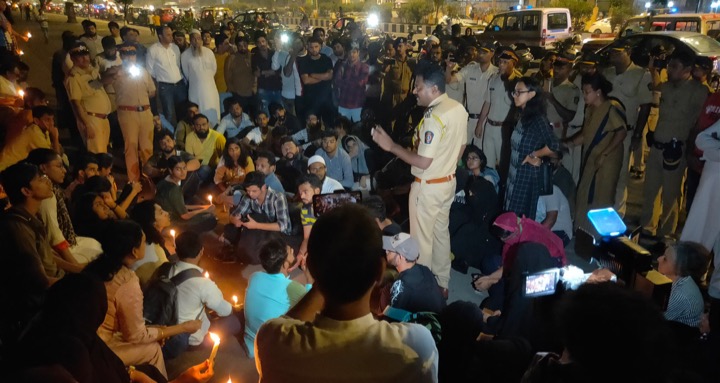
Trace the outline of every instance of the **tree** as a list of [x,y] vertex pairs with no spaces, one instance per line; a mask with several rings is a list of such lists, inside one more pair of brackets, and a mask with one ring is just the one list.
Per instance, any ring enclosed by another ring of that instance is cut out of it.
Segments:
[[128,10],[129,6],[133,4],[133,0],[121,0],[120,3],[123,4],[123,8],[124,20],[126,23],[128,19]]
[[579,20],[579,19],[590,16],[592,14],[593,4],[583,0],[553,0],[551,4],[553,7],[564,8],[568,8],[572,17]]
[[610,9],[609,7],[611,30],[614,31],[618,25],[620,25],[627,19],[637,13],[634,8],[632,0],[610,0]]
[[447,0],[433,0],[433,4],[435,13],[435,21],[437,24],[438,20],[438,15],[441,8],[445,5],[446,1]]
[[461,7],[457,4],[447,4],[445,7],[445,14],[451,18],[455,18],[461,16],[465,16],[464,12],[461,11]]
[[433,9],[427,1],[423,0],[411,0],[404,4],[398,11],[399,17],[405,22],[414,24],[418,24],[422,22],[423,18],[429,14]]

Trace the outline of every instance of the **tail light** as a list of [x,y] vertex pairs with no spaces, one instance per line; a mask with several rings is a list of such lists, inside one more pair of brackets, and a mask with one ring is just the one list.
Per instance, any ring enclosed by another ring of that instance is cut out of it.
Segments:
[[546,29],[542,29],[541,37],[540,46],[545,46],[546,40]]

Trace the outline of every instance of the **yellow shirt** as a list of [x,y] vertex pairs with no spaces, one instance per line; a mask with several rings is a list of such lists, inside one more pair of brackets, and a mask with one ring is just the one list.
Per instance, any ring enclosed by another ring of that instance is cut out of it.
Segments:
[[419,155],[433,160],[429,167],[424,170],[414,166],[410,169],[413,175],[424,180],[434,179],[454,174],[462,146],[467,142],[467,124],[468,114],[463,105],[449,98],[446,94],[442,94],[429,105],[422,121],[416,130],[415,144]]
[[217,65],[217,69],[214,77],[216,86],[219,93],[227,93],[227,87],[225,79],[225,71],[224,69],[226,61],[229,55],[227,52],[223,54],[219,54],[215,53],[215,56]]
[[216,131],[211,129],[210,129],[206,138],[202,142],[194,131],[190,132],[186,137],[185,147],[185,151],[201,161],[201,165],[208,165],[213,168],[217,166],[219,160],[222,156],[222,152],[224,148],[226,141],[225,137]]
[[26,158],[30,151],[37,148],[44,148],[51,149],[52,147],[48,133],[43,131],[39,126],[33,124],[24,128],[22,132],[11,141],[7,141],[0,154],[0,171]]

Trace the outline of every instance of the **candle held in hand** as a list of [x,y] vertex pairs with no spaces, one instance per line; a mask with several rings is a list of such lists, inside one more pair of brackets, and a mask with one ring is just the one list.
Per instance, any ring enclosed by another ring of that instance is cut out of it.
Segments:
[[172,236],[173,240],[176,238],[176,231],[173,229],[170,230],[170,235]]
[[210,204],[214,203],[213,202],[213,197],[212,195],[208,195],[207,198]]
[[218,335],[214,333],[210,332],[208,334],[213,341],[214,343],[209,359],[210,363],[214,365],[214,360],[216,356],[218,348],[220,343],[220,339]]
[[32,35],[29,31],[27,34],[28,39],[29,38],[33,37],[32,36]]
[[234,306],[237,306],[238,304],[238,297],[235,295],[233,295],[232,298]]
[[19,91],[18,89],[18,94],[20,98],[24,98],[25,93],[24,90],[20,89]]

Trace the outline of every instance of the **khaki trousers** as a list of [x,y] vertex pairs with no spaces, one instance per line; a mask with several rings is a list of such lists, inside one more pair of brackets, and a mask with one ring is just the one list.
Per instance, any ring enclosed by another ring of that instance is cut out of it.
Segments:
[[107,118],[101,118],[87,114],[86,121],[89,123],[83,128],[79,129],[82,138],[86,145],[87,150],[92,153],[106,153],[110,137],[110,126]]
[[424,182],[414,182],[411,187],[409,198],[409,219],[411,236],[418,241],[420,249],[420,256],[417,263],[427,266],[435,276],[441,288],[448,288],[450,276],[451,261],[450,256],[451,250],[449,228],[449,213],[455,191],[456,179],[450,181],[436,184],[428,184]]
[[147,110],[142,112],[117,110],[118,119],[125,143],[124,153],[128,177],[128,181],[140,181],[140,171],[139,162],[145,163],[152,156],[153,150],[153,116],[151,111]]
[[641,224],[643,228],[660,237],[674,233],[677,227],[679,210],[682,193],[683,182],[687,165],[684,152],[679,165],[675,170],[667,170],[663,168],[663,161],[662,150],[651,146],[647,161],[646,172],[643,196],[643,206],[641,218]]
[[482,145],[482,149],[487,158],[487,167],[490,167],[494,169],[498,169],[498,165],[500,160],[503,137],[502,139],[502,126],[495,126],[486,122],[483,130]]

